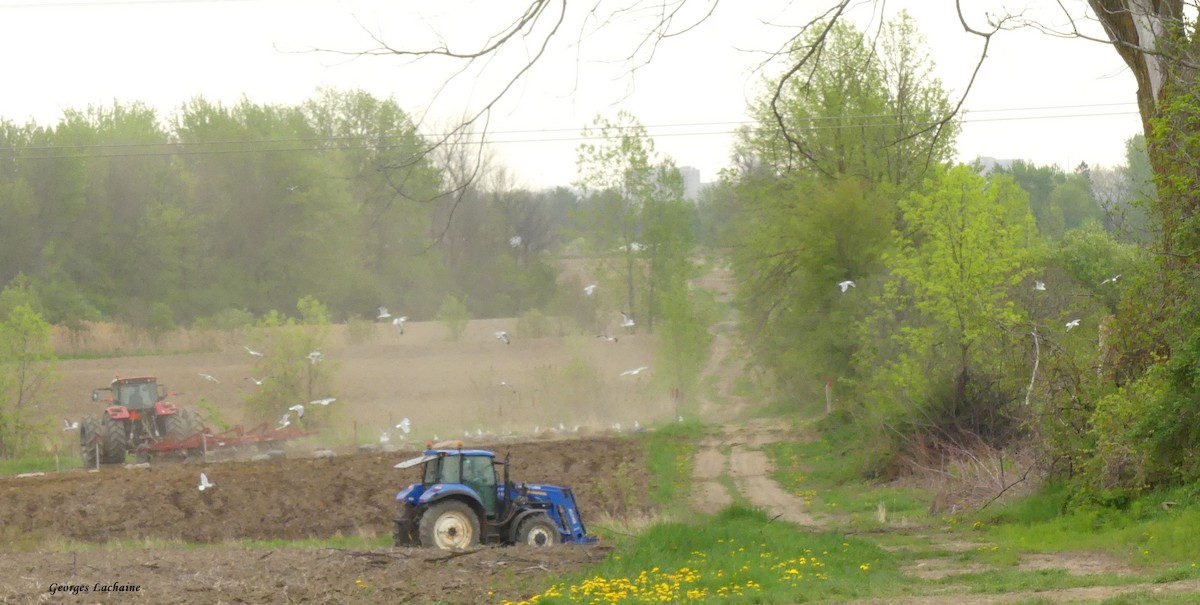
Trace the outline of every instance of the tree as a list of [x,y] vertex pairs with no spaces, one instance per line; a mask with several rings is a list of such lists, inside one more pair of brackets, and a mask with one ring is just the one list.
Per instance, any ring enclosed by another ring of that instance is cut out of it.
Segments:
[[887,330],[887,342],[867,348],[858,356],[867,409],[893,410],[887,423],[904,438],[921,431],[935,441],[965,442],[976,436],[1000,445],[1013,436],[1016,428],[1010,406],[1020,399],[1020,383],[1012,379],[1018,374],[1006,365],[1022,359],[1028,318],[1012,298],[1012,290],[1032,273],[1029,254],[1035,228],[1023,190],[1003,174],[986,179],[966,165],[933,172],[927,193],[916,193],[899,201],[905,228],[900,234],[899,248],[889,260],[891,274],[881,304],[862,330],[874,344],[873,331]]
[[0,456],[11,457],[24,453],[34,447],[41,431],[36,423],[30,420],[30,413],[46,403],[57,377],[55,356],[50,344],[51,326],[27,305],[19,304],[8,311],[0,326]]
[[333,414],[331,406],[308,405],[311,400],[333,396],[334,378],[339,368],[338,362],[328,357],[325,352],[329,334],[329,316],[324,304],[309,295],[297,301],[297,309],[302,319],[298,320],[274,311],[263,317],[250,335],[252,346],[265,355],[255,358],[255,374],[263,377],[263,383],[245,399],[246,417],[257,422],[274,422],[289,412],[288,408],[297,404],[305,406],[302,418],[300,413],[290,413],[288,421],[307,426],[323,426],[329,423]]
[[[893,200],[923,186],[921,173],[947,160],[957,128],[928,129],[931,117],[947,110],[948,97],[936,80],[923,79],[932,67],[921,48],[921,37],[905,14],[884,28],[887,43],[876,48],[864,34],[843,23],[814,30],[791,47],[791,56],[799,58],[824,43],[822,62],[805,64],[803,77],[788,73],[766,83],[753,109],[758,124],[742,135],[737,152],[743,168],[729,177],[736,179],[740,205],[735,215],[735,269],[739,279],[739,303],[750,323],[747,327],[758,359],[770,368],[790,396],[803,397],[828,380],[851,379],[851,362],[861,343],[849,336],[886,270],[884,258],[894,244],[891,231],[904,223]],[[840,292],[837,283],[849,280],[857,284],[853,295]]]
[[[929,124],[952,112],[948,96],[932,73],[933,63],[926,53],[924,41],[910,16],[903,12],[893,21],[883,24],[880,44],[876,47],[866,35],[848,24],[832,21],[827,28],[810,31],[792,45],[788,56],[801,67],[798,73],[790,69],[768,83],[751,109],[759,127],[743,143],[776,172],[812,171],[828,178],[848,176],[899,187],[924,171],[927,166],[950,159],[958,126],[951,122],[932,129]],[[803,63],[803,58],[820,46],[821,62]]]
[[616,251],[621,267],[617,270],[622,279],[625,293],[623,307],[636,316],[641,310],[637,298],[639,270],[641,211],[656,189],[652,181],[655,156],[653,144],[645,129],[632,114],[621,109],[614,120],[597,115],[591,128],[585,128],[581,136],[586,140],[597,139],[599,143],[584,143],[579,146],[577,164],[579,175],[576,184],[588,195],[599,196],[593,203],[592,229],[589,235],[596,252],[605,257]]

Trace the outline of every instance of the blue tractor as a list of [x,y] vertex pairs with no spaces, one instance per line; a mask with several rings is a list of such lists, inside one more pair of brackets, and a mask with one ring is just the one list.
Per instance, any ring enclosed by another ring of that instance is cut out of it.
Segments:
[[[497,460],[494,451],[457,449],[428,449],[420,456],[397,464],[394,468],[408,468],[423,464],[422,482],[403,488],[395,497],[400,509],[394,521],[394,542],[396,546],[419,546],[447,549],[461,549],[480,544],[521,544],[544,546],[567,543],[578,544],[593,544],[596,538],[588,537],[570,488],[526,483],[514,484],[509,478],[507,456],[504,461]],[[497,473],[497,467],[503,467],[503,473]]]

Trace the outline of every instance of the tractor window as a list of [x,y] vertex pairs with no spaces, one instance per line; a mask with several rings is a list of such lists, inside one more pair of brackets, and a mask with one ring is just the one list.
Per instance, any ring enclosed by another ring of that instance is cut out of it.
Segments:
[[142,383],[140,384],[131,384],[125,385],[122,389],[122,403],[127,407],[134,409],[141,409],[151,407],[157,400],[157,393],[154,385],[150,383]]
[[497,498],[496,475],[493,464],[493,459],[489,456],[464,456],[463,461],[463,483],[475,490],[479,496],[485,511],[489,518],[496,514],[496,502]]
[[496,479],[491,457],[483,456],[465,456],[463,462],[463,482],[471,485],[486,486],[494,488],[496,484]]
[[424,483],[428,484],[443,483],[460,483],[461,472],[461,456],[441,456],[436,460],[426,464],[425,471]]

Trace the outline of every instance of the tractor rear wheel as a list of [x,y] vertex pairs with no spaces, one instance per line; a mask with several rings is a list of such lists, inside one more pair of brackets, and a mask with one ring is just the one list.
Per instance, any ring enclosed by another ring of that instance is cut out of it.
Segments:
[[80,421],[80,442],[83,464],[86,469],[92,469],[96,468],[100,461],[101,456],[96,447],[98,436],[100,432],[100,420],[96,417],[90,417]]
[[128,444],[125,422],[111,418],[110,416],[105,415],[101,417],[99,430],[101,455],[101,463],[108,464],[119,464],[125,461]]
[[408,547],[418,545],[418,531],[416,510],[414,506],[408,503],[403,503],[399,513],[394,520],[393,535],[394,545],[398,547]]
[[537,513],[526,518],[520,523],[516,536],[516,544],[532,546],[552,546],[560,543],[560,532],[552,520],[544,513]]
[[[167,437],[175,441],[180,441],[197,434],[203,430],[203,426],[198,416],[189,410],[180,410],[173,414],[163,417],[163,426]],[[203,448],[193,448],[186,451],[186,458],[191,459],[200,458],[203,454]]]
[[460,500],[444,500],[429,507],[421,517],[419,524],[419,538],[422,546],[450,550],[467,548],[480,543],[480,526],[478,518],[469,505]]

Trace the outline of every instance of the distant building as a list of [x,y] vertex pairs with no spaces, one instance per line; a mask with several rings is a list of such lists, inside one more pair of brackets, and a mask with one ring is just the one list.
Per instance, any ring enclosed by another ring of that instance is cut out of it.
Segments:
[[677,168],[683,180],[684,198],[695,203],[699,198],[701,188],[700,173],[699,169],[689,166],[681,166]]
[[1011,170],[1014,159],[998,159],[993,157],[981,156],[976,158],[975,163],[979,168],[981,174],[986,175],[990,173],[998,168],[1002,170]]

